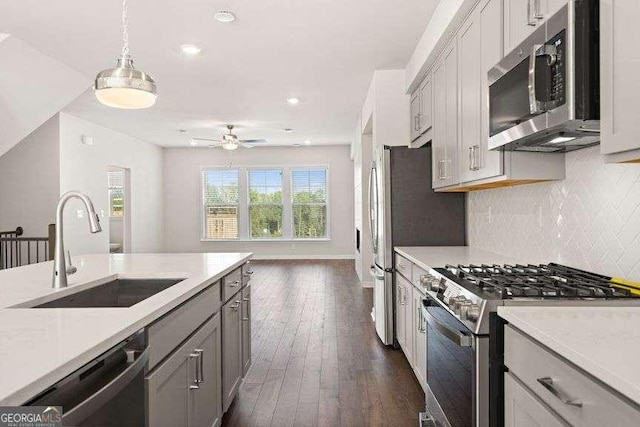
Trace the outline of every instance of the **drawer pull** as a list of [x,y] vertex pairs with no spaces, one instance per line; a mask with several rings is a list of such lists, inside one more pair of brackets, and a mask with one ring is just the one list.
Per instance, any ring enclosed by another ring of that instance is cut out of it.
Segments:
[[580,400],[570,399],[565,393],[560,390],[555,386],[551,377],[545,377],[541,378],[538,378],[537,381],[539,383],[546,389],[560,400],[565,404],[576,407],[582,407],[583,405]]
[[241,281],[237,280],[233,282],[228,286],[233,287],[238,287],[240,283],[240,282]]

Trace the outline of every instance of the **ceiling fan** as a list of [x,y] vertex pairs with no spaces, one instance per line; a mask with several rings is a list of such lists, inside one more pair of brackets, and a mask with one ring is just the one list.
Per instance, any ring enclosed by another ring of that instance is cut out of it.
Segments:
[[204,138],[192,138],[192,141],[201,141],[209,143],[208,147],[216,148],[220,147],[226,150],[234,150],[239,147],[248,148],[253,148],[252,144],[259,143],[263,143],[268,142],[264,139],[250,139],[242,140],[238,139],[238,136],[232,133],[234,126],[232,125],[227,125],[228,133],[223,135],[222,136],[221,140],[216,140]]

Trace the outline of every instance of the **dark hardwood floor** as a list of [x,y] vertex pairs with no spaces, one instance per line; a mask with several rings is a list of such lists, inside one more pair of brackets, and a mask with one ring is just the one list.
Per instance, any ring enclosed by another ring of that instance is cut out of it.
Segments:
[[424,394],[402,352],[383,346],[377,337],[371,320],[372,290],[362,288],[357,279],[352,261],[255,261],[253,265],[252,294],[252,367],[248,373],[237,397],[223,420],[223,426],[297,426],[310,425],[333,426],[417,426],[419,412],[424,409]]

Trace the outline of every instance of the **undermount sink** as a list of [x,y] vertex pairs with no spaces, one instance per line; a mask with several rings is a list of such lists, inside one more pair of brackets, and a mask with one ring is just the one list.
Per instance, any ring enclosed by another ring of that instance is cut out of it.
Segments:
[[32,307],[35,308],[71,308],[110,307],[130,307],[186,279],[117,279],[112,281],[63,297]]

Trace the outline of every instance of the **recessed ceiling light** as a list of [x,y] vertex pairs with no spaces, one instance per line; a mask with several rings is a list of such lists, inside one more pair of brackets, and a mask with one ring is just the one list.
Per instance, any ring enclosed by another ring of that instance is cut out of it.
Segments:
[[190,144],[191,146],[195,146],[197,145],[197,141],[195,139],[191,139]]
[[201,52],[201,48],[195,45],[191,44],[182,44],[180,48],[182,52],[186,55],[188,55],[192,56],[197,55]]
[[293,129],[291,128],[284,128],[284,131],[288,133],[293,132]]
[[294,105],[298,104],[301,101],[297,98],[293,97],[292,98],[288,98],[287,101],[289,104]]
[[219,21],[219,22],[228,23],[235,21],[236,17],[235,16],[232,12],[223,10],[218,12],[214,15],[215,19]]
[[307,145],[310,145],[312,141],[309,139],[307,139],[303,142]]

